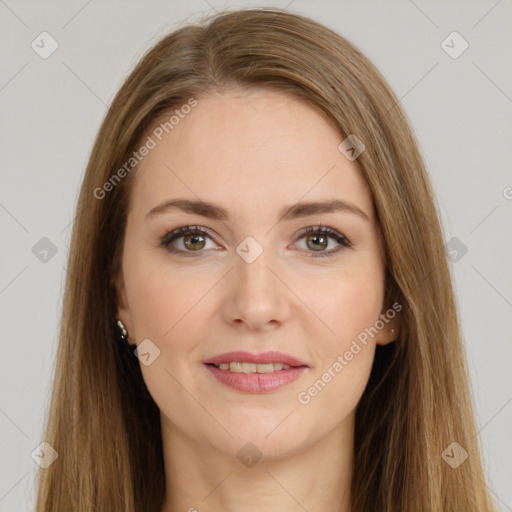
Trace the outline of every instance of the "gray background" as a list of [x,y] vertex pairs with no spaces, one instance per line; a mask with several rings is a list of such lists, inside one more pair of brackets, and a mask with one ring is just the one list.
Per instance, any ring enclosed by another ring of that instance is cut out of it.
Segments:
[[[30,455],[43,439],[43,419],[49,400],[73,212],[80,182],[98,127],[115,92],[142,53],[166,33],[212,9],[254,5],[271,5],[302,13],[328,25],[353,42],[376,64],[398,95],[416,133],[438,197],[447,242],[456,236],[467,249],[452,265],[471,372],[479,432],[490,487],[503,511],[512,510],[512,450],[510,428],[512,416],[511,355],[511,210],[512,206],[511,145],[511,33],[512,5],[510,1],[315,1],[290,0],[261,3],[225,3],[213,0],[190,0],[186,2],[118,2],[110,1],[28,2],[0,1],[2,72],[0,76],[1,158],[0,218],[2,238],[0,268],[1,355],[0,362],[0,511],[30,511],[35,497],[34,479],[36,466]],[[43,30],[49,32],[60,46],[48,59],[42,59],[30,46]],[[469,43],[469,48],[457,58],[449,57],[440,44],[455,30]],[[42,237],[50,238],[57,252],[41,253]]]

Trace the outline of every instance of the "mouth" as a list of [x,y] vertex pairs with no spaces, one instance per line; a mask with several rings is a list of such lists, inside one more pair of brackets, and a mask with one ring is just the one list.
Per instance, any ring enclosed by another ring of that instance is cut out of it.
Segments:
[[234,362],[216,364],[210,363],[204,363],[214,367],[222,371],[230,371],[236,373],[258,373],[260,374],[286,370],[293,368],[306,368],[306,365],[293,366],[279,362],[277,363],[261,363],[259,364],[247,362],[233,361]]
[[214,378],[216,382],[221,384],[224,387],[237,392],[243,392],[253,394],[260,394],[275,391],[288,385],[299,379],[303,375],[310,369],[306,366],[291,367],[284,369],[260,373],[257,371],[252,372],[237,371],[223,370],[214,364],[205,364],[205,367]]
[[204,361],[205,364],[211,364],[222,370],[227,370],[235,372],[254,373],[254,372],[263,373],[268,373],[274,371],[286,370],[292,367],[299,367],[303,366],[308,367],[306,363],[291,355],[280,352],[272,351],[256,354],[244,351],[238,351],[221,354]]
[[278,352],[268,352],[260,354],[251,354],[247,352],[232,352],[227,354],[220,355],[208,360],[203,363],[219,383],[236,391],[241,391],[251,393],[262,393],[276,390],[296,380],[309,370],[309,366],[294,357]]

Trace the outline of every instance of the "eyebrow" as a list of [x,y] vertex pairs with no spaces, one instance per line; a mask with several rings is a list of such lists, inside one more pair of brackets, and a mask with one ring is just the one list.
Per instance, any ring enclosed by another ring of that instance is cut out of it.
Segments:
[[[313,215],[337,212],[344,212],[354,214],[370,222],[370,220],[367,214],[357,206],[351,203],[337,199],[327,201],[299,203],[294,205],[287,206],[281,209],[278,216],[279,221],[286,221]],[[185,212],[221,221],[229,220],[229,211],[222,207],[209,202],[178,198],[167,200],[151,209],[146,215],[146,220],[159,214],[164,213],[171,209],[179,209]]]

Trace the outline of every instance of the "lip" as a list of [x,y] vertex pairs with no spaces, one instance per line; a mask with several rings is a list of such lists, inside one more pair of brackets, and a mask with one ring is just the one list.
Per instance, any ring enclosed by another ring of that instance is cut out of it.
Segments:
[[234,390],[257,394],[273,391],[278,389],[298,379],[302,374],[308,370],[307,366],[293,367],[286,370],[282,370],[266,373],[253,373],[233,372],[229,370],[221,370],[212,364],[203,364],[220,383]]
[[[234,390],[257,394],[276,390],[296,380],[305,372],[309,369],[309,366],[293,356],[279,352],[274,351],[270,351],[258,354],[253,354],[243,351],[236,351],[219,355],[204,361],[204,365],[220,383]],[[231,362],[244,362],[257,364],[280,363],[287,364],[291,368],[265,373],[255,373],[233,372],[229,370],[220,370],[216,365]]]
[[[213,364],[218,365],[222,363],[239,362],[245,362],[258,364],[275,363],[282,363],[292,367],[308,367],[307,364],[292,356],[280,352],[270,351],[258,354],[254,354],[244,351],[235,351],[218,355],[203,362],[206,364]],[[284,372],[288,370],[280,370]]]

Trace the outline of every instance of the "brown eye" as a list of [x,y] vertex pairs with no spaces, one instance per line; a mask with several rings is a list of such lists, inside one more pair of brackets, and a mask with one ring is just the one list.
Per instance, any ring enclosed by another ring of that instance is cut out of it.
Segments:
[[[353,245],[346,237],[330,227],[317,226],[319,227],[310,227],[303,231],[297,240],[304,240],[305,242],[306,251],[310,257],[330,257],[335,255],[345,248],[349,248]],[[331,240],[334,240],[339,246],[330,250],[326,250]]]
[[198,226],[193,227],[189,226],[185,226],[169,232],[161,241],[160,245],[166,248],[169,252],[176,253],[186,256],[200,256],[203,250],[208,249],[207,244],[208,240],[213,241],[212,236],[205,230]]
[[190,235],[182,237],[184,246],[192,250],[200,250],[204,248],[205,244],[204,236],[196,234],[192,234],[194,235]]
[[308,235],[306,238],[306,244],[315,251],[320,251],[328,247],[328,237],[324,235]]

